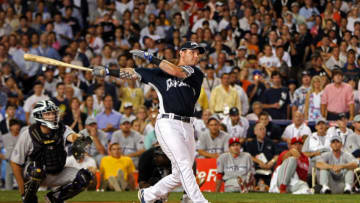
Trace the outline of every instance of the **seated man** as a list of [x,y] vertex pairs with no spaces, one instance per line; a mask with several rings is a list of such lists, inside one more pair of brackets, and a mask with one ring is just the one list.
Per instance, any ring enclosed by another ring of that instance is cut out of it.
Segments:
[[255,125],[254,130],[256,137],[253,141],[245,143],[244,151],[251,153],[252,159],[255,164],[256,174],[255,176],[257,180],[264,179],[265,183],[268,184],[270,183],[271,171],[273,167],[277,160],[278,155],[276,155],[276,149],[275,145],[272,140],[266,137],[266,129],[263,123],[260,122]]
[[239,138],[231,137],[228,142],[229,146],[229,152],[220,155],[217,160],[217,173],[216,188],[216,192],[220,191],[222,181],[226,182],[225,183],[225,192],[242,192],[242,193],[247,191],[248,187],[254,186],[254,181],[253,176],[255,171],[254,170],[253,162],[250,154],[246,152],[241,152],[241,146]]
[[220,130],[220,122],[218,118],[216,117],[212,117],[208,119],[208,126],[209,130],[199,136],[198,145],[198,154],[204,158],[217,158],[223,153],[228,151],[228,141],[230,138],[228,134],[223,131]]
[[110,189],[114,189],[116,191],[121,191],[126,189],[135,190],[135,181],[133,176],[134,170],[135,172],[135,167],[130,157],[122,155],[120,145],[117,143],[113,143],[109,145],[110,155],[104,157],[101,161],[100,167],[100,171],[103,176],[105,182],[106,182],[105,187],[109,186]]
[[344,145],[344,151],[351,153],[357,158],[360,158],[360,115],[356,115],[354,119],[352,124],[354,128],[354,133],[350,135]]
[[342,151],[342,138],[337,135],[330,138],[330,145],[332,150],[329,152],[323,153],[319,158],[316,163],[316,168],[320,169],[319,182],[322,186],[321,192],[326,194],[335,193],[340,193],[351,194],[352,185],[354,181],[354,174],[353,170],[358,166],[358,161],[349,153]]
[[311,130],[304,121],[304,114],[298,111],[296,111],[293,116],[292,123],[293,124],[290,124],[286,127],[284,132],[282,135],[282,140],[288,143],[289,146],[291,140],[293,137],[297,137],[298,138],[303,136],[306,135],[308,136],[312,134]]
[[342,139],[343,146],[345,146],[347,145],[346,141],[347,141],[349,136],[353,134],[353,130],[347,127],[348,119],[345,113],[340,113],[339,115],[338,113],[338,118],[336,121],[336,126],[334,126],[330,127],[327,131],[327,136],[330,137],[337,135],[341,137]]
[[[263,124],[265,126],[266,130],[266,137],[277,143],[280,141],[281,137],[281,130],[279,126],[274,123],[270,121],[270,116],[267,112],[263,111],[264,112],[260,113],[258,122]],[[256,137],[254,133],[254,126],[253,126],[249,128],[248,133],[248,139],[246,140],[250,141],[254,139]]]
[[242,145],[245,141],[247,134],[248,129],[249,127],[249,123],[247,119],[239,114],[239,111],[237,107],[233,107],[230,109],[229,116],[226,116],[222,121],[222,123],[226,125],[228,133],[229,133],[230,137],[237,137],[241,140],[240,141]]
[[303,144],[302,138],[292,137],[290,144],[290,150],[283,151],[279,156],[278,161],[277,159],[276,169],[272,177],[270,187],[270,192],[279,193],[287,193],[287,192],[295,194],[306,194],[310,193],[310,191],[306,181],[309,167],[309,161],[307,156],[303,153],[301,151]]

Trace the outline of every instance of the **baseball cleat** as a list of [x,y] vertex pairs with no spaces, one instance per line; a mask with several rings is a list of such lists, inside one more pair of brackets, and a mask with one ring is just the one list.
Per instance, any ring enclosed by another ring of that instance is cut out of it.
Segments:
[[138,198],[140,201],[140,203],[146,203],[145,199],[144,198],[144,189],[140,189],[138,192]]
[[344,194],[351,194],[351,191],[349,190],[344,190]]

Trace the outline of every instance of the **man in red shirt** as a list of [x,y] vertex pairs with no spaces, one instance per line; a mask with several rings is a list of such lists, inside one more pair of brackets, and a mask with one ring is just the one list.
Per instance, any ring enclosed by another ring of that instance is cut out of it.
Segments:
[[284,151],[279,155],[276,166],[276,169],[273,175],[270,186],[270,192],[274,192],[287,193],[287,192],[295,194],[309,194],[310,190],[308,185],[306,181],[309,167],[309,161],[307,156],[301,152],[302,147],[303,145],[303,141],[301,137],[300,138],[294,137],[291,141],[290,149]]

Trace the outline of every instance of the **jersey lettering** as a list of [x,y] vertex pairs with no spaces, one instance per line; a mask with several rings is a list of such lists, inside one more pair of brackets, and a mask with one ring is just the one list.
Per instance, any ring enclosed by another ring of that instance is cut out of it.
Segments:
[[166,80],[167,88],[167,92],[170,88],[175,87],[175,88],[179,87],[183,87],[184,86],[189,87],[191,86],[187,84],[182,81],[181,81],[174,79],[169,78],[169,79]]

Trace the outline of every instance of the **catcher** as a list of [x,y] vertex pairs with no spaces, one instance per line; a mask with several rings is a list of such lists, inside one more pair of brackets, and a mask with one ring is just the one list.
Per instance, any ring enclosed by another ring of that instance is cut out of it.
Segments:
[[65,167],[67,153],[65,149],[65,142],[71,142],[78,146],[84,146],[80,143],[85,139],[77,139],[82,136],[75,133],[67,126],[59,122],[59,109],[51,100],[43,100],[36,104],[32,112],[33,117],[36,122],[23,130],[14,149],[10,159],[11,166],[18,184],[23,203],[38,203],[37,194],[39,186],[57,187],[57,189],[46,194],[45,198],[48,203],[62,203],[66,200],[71,198],[83,191],[89,184],[92,179],[92,174],[86,169],[78,169],[70,167]]

